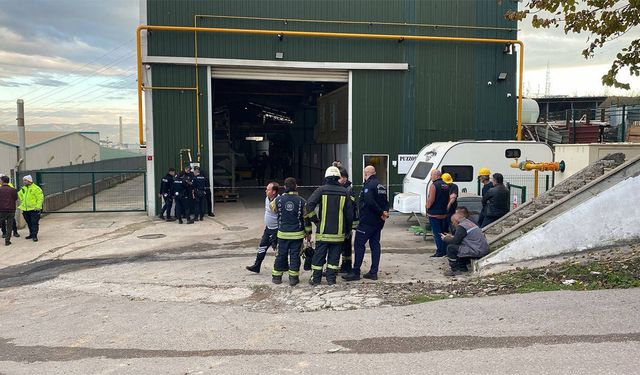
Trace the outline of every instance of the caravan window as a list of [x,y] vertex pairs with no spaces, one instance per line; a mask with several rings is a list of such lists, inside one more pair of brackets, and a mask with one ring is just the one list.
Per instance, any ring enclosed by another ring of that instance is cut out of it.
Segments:
[[513,158],[520,158],[521,156],[521,150],[519,149],[507,149],[505,152],[505,157],[508,158],[512,159]]
[[423,162],[418,162],[418,163],[413,172],[411,176],[413,178],[419,179],[423,180],[428,177],[433,166],[433,163]]
[[455,182],[469,182],[474,180],[473,166],[466,166],[450,165],[448,166],[443,166],[441,171],[444,173],[449,173],[452,177]]

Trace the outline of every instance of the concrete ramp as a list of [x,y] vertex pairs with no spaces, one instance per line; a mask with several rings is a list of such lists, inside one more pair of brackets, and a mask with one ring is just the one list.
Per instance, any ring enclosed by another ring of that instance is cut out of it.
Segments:
[[544,194],[513,211],[484,230],[492,250],[490,254],[475,263],[476,270],[485,270],[492,267],[591,249],[595,249],[633,241],[640,241],[640,215],[637,211],[640,203],[640,156],[623,163],[624,154],[611,154],[579,172]]

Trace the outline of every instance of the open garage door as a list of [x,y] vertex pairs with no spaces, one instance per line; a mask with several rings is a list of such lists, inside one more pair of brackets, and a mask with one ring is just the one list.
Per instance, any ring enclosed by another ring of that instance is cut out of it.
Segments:
[[[256,77],[247,72],[226,68],[212,74],[212,140],[213,158],[212,181],[217,202],[233,202],[239,200],[246,206],[258,206],[264,204],[264,185],[272,180],[281,184],[286,177],[294,177],[304,189],[299,192],[306,198],[315,187],[323,183],[325,169],[335,160],[348,161],[348,82],[336,81],[339,76],[334,75],[331,81],[318,80],[317,72],[305,78],[314,80],[292,80],[302,78],[299,71],[284,71],[273,80],[265,80],[265,69],[256,70]],[[243,79],[222,77],[233,77],[240,74]],[[332,75],[323,72],[326,79]]]
[[348,82],[349,74],[348,70],[327,70],[282,68],[284,69],[270,68],[240,67],[223,66],[212,66],[212,77],[219,79],[263,80],[278,81],[298,81],[321,82]]

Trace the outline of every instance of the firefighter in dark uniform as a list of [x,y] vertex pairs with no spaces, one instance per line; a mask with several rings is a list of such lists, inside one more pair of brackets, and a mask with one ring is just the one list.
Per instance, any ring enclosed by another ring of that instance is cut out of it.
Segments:
[[166,211],[166,221],[171,221],[175,220],[171,216],[171,212],[174,198],[172,192],[173,187],[173,183],[176,172],[174,168],[169,168],[167,175],[161,179],[160,190],[160,196],[163,200],[163,204],[161,212],[159,218],[165,220],[164,215]]
[[363,172],[365,182],[358,201],[359,209],[359,224],[356,230],[356,235],[354,243],[355,259],[352,272],[342,277],[347,281],[354,281],[360,279],[360,270],[364,257],[366,243],[369,242],[372,260],[370,270],[362,277],[373,280],[377,280],[377,276],[381,253],[380,238],[383,227],[386,220],[389,216],[389,206],[386,188],[377,180],[376,173],[374,166],[367,166]]
[[[352,229],[355,230],[359,224],[358,213],[358,209],[355,198],[353,194],[353,188],[352,183],[349,179],[349,176],[347,170],[341,167],[339,167],[341,175],[339,182],[346,190],[352,202],[353,214],[353,220]],[[342,255],[341,260],[340,273],[349,274],[352,270],[352,230],[345,234],[345,240],[342,247]],[[334,162],[335,167],[336,162]]]
[[311,229],[310,225],[305,225],[304,209],[306,202],[297,192],[297,186],[295,178],[290,177],[285,179],[285,193],[275,198],[270,204],[272,210],[277,214],[278,220],[278,227],[277,236],[278,240],[277,253],[272,272],[272,282],[275,284],[282,284],[282,274],[288,271],[290,285],[295,287],[299,282],[299,274],[301,262],[300,254],[304,238],[309,235]]
[[351,232],[353,217],[352,201],[346,189],[339,184],[340,170],[336,167],[332,166],[326,169],[325,178],[325,184],[316,189],[309,199],[306,207],[307,217],[316,224],[316,247],[312,262],[312,277],[308,282],[313,286],[321,284],[323,265],[327,262],[326,278],[329,285],[335,284],[338,271],[341,252],[347,233]]
[[206,188],[208,183],[206,177],[202,175],[199,167],[195,167],[194,170],[193,186],[194,190],[194,205],[195,207],[194,212],[195,220],[198,221],[198,220],[203,221],[203,219],[207,209],[205,200],[206,194]]

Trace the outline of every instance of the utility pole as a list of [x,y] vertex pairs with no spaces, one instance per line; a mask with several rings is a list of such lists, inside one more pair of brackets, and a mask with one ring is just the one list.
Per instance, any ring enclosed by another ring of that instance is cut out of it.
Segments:
[[550,96],[551,88],[551,74],[549,62],[547,62],[546,74],[545,85],[545,97],[549,97]]
[[26,141],[25,130],[24,107],[24,101],[21,99],[17,99],[17,120],[19,147],[18,156],[18,160],[16,164],[16,172],[26,169]]
[[124,147],[123,140],[123,129],[122,120],[122,116],[119,116],[119,144],[121,149],[125,148]]

